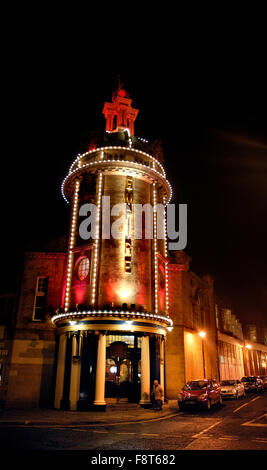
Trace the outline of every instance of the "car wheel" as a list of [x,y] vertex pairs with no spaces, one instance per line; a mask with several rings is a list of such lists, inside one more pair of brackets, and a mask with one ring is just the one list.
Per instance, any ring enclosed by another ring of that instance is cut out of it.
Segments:
[[184,410],[184,407],[182,403],[180,402],[178,402],[179,410],[182,410],[180,411]]
[[208,399],[206,407],[208,411],[209,410],[211,409],[211,401],[209,400]]
[[246,396],[246,394],[244,390],[243,397],[244,399]]
[[237,401],[239,397],[238,391],[236,391],[236,396],[235,397]]
[[219,406],[222,406],[223,404],[222,396],[220,394],[219,400],[218,404],[219,402]]

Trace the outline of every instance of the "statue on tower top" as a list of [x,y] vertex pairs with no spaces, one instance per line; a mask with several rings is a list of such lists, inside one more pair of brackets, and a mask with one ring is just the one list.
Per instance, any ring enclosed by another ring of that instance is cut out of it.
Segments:
[[124,98],[129,98],[129,93],[124,89],[124,85],[120,80],[120,76],[118,76],[118,89],[113,92],[112,97],[112,101],[114,102],[118,96]]

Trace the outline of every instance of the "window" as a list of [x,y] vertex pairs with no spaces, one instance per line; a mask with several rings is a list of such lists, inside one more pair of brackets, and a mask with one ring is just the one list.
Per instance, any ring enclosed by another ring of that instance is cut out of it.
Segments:
[[158,275],[159,273],[159,289],[161,292],[164,291],[165,287],[165,275],[164,268],[161,264],[159,267]]
[[14,305],[14,297],[13,295],[3,296],[0,296],[0,325],[7,325],[11,323],[13,317]]
[[[128,345],[128,348],[133,348],[134,346],[134,336],[132,335],[107,335],[107,340],[106,338],[107,343],[107,347],[111,345],[114,342],[119,342],[117,341],[124,342]],[[140,348],[141,348],[141,337],[138,337],[137,340],[137,347]]]
[[216,322],[216,326],[218,330],[219,328],[219,319],[218,306],[219,305],[215,304],[215,310]]
[[1,297],[0,300],[0,325],[4,325],[5,324],[6,314],[6,299],[5,297]]
[[113,120],[113,125],[112,129],[115,130],[117,127],[117,115],[114,115]]
[[46,292],[47,284],[47,278],[45,277],[39,277],[37,283],[37,291],[38,293],[42,293]]
[[248,325],[249,335],[249,337],[250,341],[257,342],[257,338],[256,325],[252,324],[250,325]]
[[37,278],[35,296],[34,304],[33,321],[43,321],[45,312],[46,303],[46,299],[48,284],[48,277],[45,277],[41,276]]
[[89,274],[90,264],[89,258],[85,257],[81,259],[78,265],[78,269],[77,274],[80,281],[84,280],[88,275]]
[[125,342],[128,346],[129,347],[134,347],[134,336],[132,335],[107,335],[107,346],[109,346],[114,342]]
[[211,384],[207,381],[203,380],[198,380],[200,381],[195,381],[187,382],[185,386],[184,385],[183,390],[187,391],[188,390],[201,390],[206,389],[208,384],[210,385]]

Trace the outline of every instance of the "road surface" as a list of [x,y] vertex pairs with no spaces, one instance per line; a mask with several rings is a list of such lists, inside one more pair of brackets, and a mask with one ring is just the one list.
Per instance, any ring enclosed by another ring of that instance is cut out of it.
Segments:
[[32,450],[86,450],[90,449],[103,450],[202,450],[267,450],[267,393],[262,395],[249,395],[244,399],[225,401],[222,407],[215,406],[210,412],[191,410],[183,412],[178,411],[171,417],[161,419],[160,414],[156,421],[135,423],[119,425],[107,425],[99,424],[83,426],[75,425],[52,425],[46,426],[38,425],[0,425],[0,448],[7,450],[15,449]]

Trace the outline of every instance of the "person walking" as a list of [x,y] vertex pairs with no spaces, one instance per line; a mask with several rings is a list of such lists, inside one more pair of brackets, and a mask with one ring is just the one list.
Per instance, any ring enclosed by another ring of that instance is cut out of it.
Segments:
[[163,388],[162,387],[159,383],[158,380],[154,380],[153,387],[151,395],[152,402],[152,406],[153,410],[158,410],[158,411],[162,409],[163,392]]

